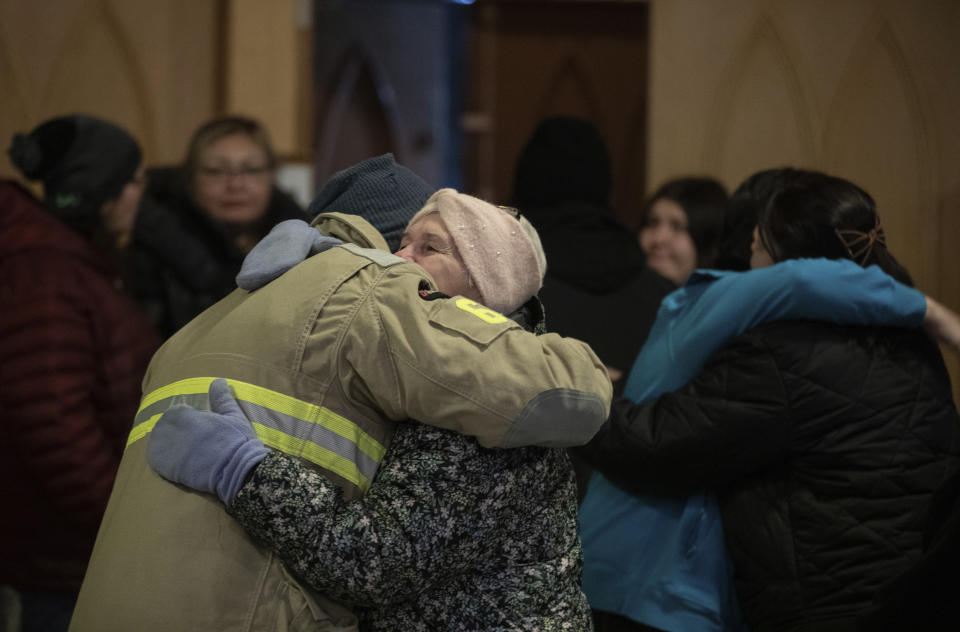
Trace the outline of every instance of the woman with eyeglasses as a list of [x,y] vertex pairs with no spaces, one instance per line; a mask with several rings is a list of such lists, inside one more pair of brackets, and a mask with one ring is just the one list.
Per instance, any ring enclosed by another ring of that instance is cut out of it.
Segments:
[[276,160],[267,132],[261,124],[249,118],[233,116],[213,120],[200,127],[191,138],[184,164],[180,167],[150,169],[149,184],[136,225],[133,260],[136,283],[135,291],[166,338],[199,313],[235,288],[235,277],[246,253],[276,224],[287,219],[305,219],[306,215],[296,202],[273,185]]

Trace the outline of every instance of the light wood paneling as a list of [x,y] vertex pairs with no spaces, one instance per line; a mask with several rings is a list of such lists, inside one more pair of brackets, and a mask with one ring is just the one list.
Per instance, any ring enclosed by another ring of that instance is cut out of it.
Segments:
[[[189,136],[198,124],[214,114],[215,90],[214,74],[218,5],[214,0],[170,0],[163,2],[140,0],[50,0],[34,3],[17,0],[0,0],[0,82],[5,97],[0,100],[0,143],[5,151],[14,132],[27,131],[46,118],[71,113],[86,113],[114,121],[129,130],[142,143],[147,163],[171,163],[180,159]],[[0,157],[0,176],[17,176],[4,151]]]
[[227,11],[226,98],[224,109],[228,112],[242,113],[259,119],[268,127],[277,152],[283,157],[304,157],[312,153],[312,140],[309,124],[309,97],[312,93],[309,70],[310,32],[312,28],[309,0],[231,0]]

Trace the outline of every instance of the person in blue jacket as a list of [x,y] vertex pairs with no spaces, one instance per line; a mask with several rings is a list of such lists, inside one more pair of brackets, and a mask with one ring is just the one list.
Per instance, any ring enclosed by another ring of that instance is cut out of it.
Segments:
[[[615,406],[610,422],[580,454],[629,492],[601,474],[594,475],[580,511],[585,564],[583,585],[593,609],[614,614],[599,617],[597,629],[732,630],[742,629],[738,600],[746,604],[745,618],[751,629],[785,629],[809,616],[827,616],[828,606],[793,607],[798,594],[809,598],[811,579],[798,570],[790,588],[764,590],[780,576],[742,577],[756,570],[739,558],[736,570],[740,595],[734,591],[734,569],[728,556],[721,509],[738,506],[736,528],[753,519],[762,523],[764,515],[746,517],[750,507],[765,509],[762,500],[737,506],[736,495],[755,473],[751,440],[732,444],[738,428],[747,425],[761,443],[774,444],[762,413],[789,418],[787,404],[779,400],[760,410],[738,410],[736,397],[746,392],[759,402],[778,388],[768,380],[778,367],[772,363],[760,368],[748,364],[745,374],[724,373],[706,386],[697,381],[699,390],[652,401],[685,385],[708,366],[708,361],[733,338],[763,323],[791,318],[915,329],[926,321],[927,329],[956,343],[943,307],[883,272],[892,271],[909,284],[909,277],[886,250],[872,199],[850,183],[821,174],[785,169],[760,173],[734,194],[735,201],[751,195],[760,215],[789,228],[802,224],[794,207],[793,224],[771,210],[773,195],[786,189],[812,206],[807,195],[825,209],[840,199],[814,193],[837,190],[855,200],[848,204],[872,223],[849,234],[837,233],[833,250],[815,240],[792,252],[804,257],[829,256],[821,259],[764,256],[755,239],[754,270],[746,273],[698,270],[685,286],[664,299],[652,331],[629,376],[623,401]],[[955,414],[940,356],[934,350],[913,362],[937,383],[934,407],[940,420]],[[936,426],[946,440],[945,453],[954,449],[948,421]],[[849,611],[864,594],[847,594],[839,609]],[[720,421],[732,413],[742,413],[726,435]],[[712,489],[728,492],[728,484],[736,490],[720,505]],[[821,224],[827,225],[845,216],[836,207]],[[940,474],[933,474],[923,482],[925,498]],[[748,424],[749,412],[760,418],[755,427]],[[871,568],[881,578],[890,568]],[[826,233],[847,228],[839,223]]]

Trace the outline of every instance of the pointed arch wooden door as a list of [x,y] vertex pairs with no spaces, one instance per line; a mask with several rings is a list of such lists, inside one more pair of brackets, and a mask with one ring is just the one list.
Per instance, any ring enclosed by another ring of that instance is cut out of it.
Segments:
[[467,188],[488,199],[508,202],[512,193],[513,172],[517,157],[530,134],[543,117],[562,114],[585,117],[593,121],[605,136],[610,150],[613,172],[612,204],[619,219],[628,226],[635,226],[643,202],[645,182],[648,9],[646,2],[573,2],[479,1],[475,7],[469,57],[468,114],[464,117],[467,154],[465,180]]

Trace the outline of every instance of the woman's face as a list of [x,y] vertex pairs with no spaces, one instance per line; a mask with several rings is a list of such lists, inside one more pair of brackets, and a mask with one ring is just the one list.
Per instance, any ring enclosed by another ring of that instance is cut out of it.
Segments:
[[751,269],[757,269],[771,266],[775,263],[760,239],[758,227],[755,227],[753,233],[753,240],[751,246],[751,262],[750,260]]
[[451,236],[444,223],[438,214],[432,213],[421,218],[414,223],[407,226],[396,255],[408,261],[419,264],[431,275],[440,291],[451,296],[463,296],[480,302],[481,298],[477,289],[469,284],[467,270]]
[[103,225],[112,238],[115,245],[119,250],[127,246],[131,238],[140,203],[146,184],[146,176],[142,166],[136,172],[131,180],[126,184],[117,197],[103,204],[100,211]]
[[262,148],[244,133],[238,133],[223,137],[213,142],[201,153],[199,166],[194,181],[194,202],[214,220],[229,224],[251,224],[261,219],[266,212],[273,182],[273,173],[269,166],[268,157]]
[[695,268],[697,260],[696,248],[687,230],[687,216],[682,207],[672,200],[659,199],[651,206],[639,235],[639,243],[646,256],[648,266],[670,280],[679,285],[683,285]]

